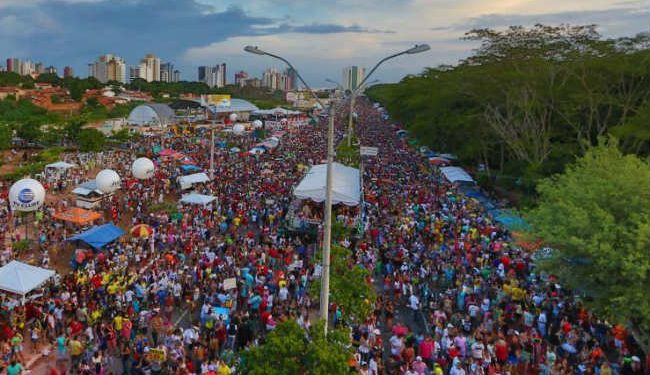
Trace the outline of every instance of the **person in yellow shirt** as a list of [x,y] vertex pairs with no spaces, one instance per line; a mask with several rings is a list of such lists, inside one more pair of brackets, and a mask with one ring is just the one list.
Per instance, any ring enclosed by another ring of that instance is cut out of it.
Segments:
[[114,326],[116,331],[120,331],[122,329],[124,318],[122,317],[119,314],[115,316],[113,320]]

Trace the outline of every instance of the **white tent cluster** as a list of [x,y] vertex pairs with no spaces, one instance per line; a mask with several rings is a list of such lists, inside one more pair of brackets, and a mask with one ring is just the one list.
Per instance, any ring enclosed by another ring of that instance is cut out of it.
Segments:
[[[341,203],[350,206],[355,206],[359,204],[361,191],[360,184],[360,175],[358,169],[350,167],[337,163],[333,163],[332,180],[332,204],[337,204]],[[325,201],[326,195],[326,186],[327,164],[320,164],[312,167],[294,190],[294,195],[300,199],[309,199],[317,202],[321,202]]]
[[297,115],[302,113],[303,112],[290,110],[280,107],[276,107],[276,108],[265,110],[261,110],[253,111],[252,113],[253,115],[262,116],[273,115],[271,116],[279,115],[277,116]]
[[444,167],[440,169],[442,173],[447,180],[453,183],[458,182],[467,182],[472,183],[476,182],[473,179],[466,171],[459,167],[455,167]]
[[43,285],[48,280],[55,275],[54,271],[38,267],[32,266],[15,260],[0,268],[0,290],[16,294],[24,297],[27,294]]

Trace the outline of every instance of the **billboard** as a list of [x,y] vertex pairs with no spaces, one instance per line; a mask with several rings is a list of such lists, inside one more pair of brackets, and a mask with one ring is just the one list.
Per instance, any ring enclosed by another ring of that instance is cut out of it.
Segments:
[[205,100],[206,104],[210,105],[211,104],[216,106],[220,108],[229,108],[231,105],[231,95],[227,94],[207,94],[209,95],[205,95]]

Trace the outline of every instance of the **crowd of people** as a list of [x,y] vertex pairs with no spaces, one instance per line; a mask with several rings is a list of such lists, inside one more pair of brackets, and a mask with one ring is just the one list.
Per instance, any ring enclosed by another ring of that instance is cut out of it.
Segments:
[[[291,230],[285,221],[292,206],[292,190],[305,174],[306,166],[318,164],[326,157],[326,118],[317,126],[304,126],[286,133],[274,151],[252,156],[246,152],[260,140],[251,135],[221,135],[214,159],[214,179],[192,187],[196,192],[217,198],[210,206],[180,204],[177,178],[183,175],[182,165],[193,164],[206,171],[210,165],[210,146],[205,137],[149,136],[130,143],[129,148],[90,155],[67,155],[65,159],[83,168],[66,176],[66,182],[48,181],[57,199],[49,199],[35,226],[44,266],[51,266],[50,258],[67,256],[71,263],[57,266],[67,269],[42,290],[42,296],[24,305],[7,296],[2,299],[2,353],[8,375],[18,374],[24,365],[23,338],[29,339],[36,350],[43,350],[49,374],[239,374],[246,349],[264,342],[265,336],[284,320],[295,320],[306,330],[317,317],[317,307],[308,287],[321,272],[314,256],[319,250],[319,236]],[[340,239],[342,245],[353,249],[353,262],[371,271],[379,297],[368,320],[349,326],[353,347],[349,364],[352,372],[371,375],[388,374],[633,374],[648,373],[648,362],[623,327],[612,326],[592,315],[572,292],[561,287],[551,276],[536,272],[531,253],[518,247],[507,230],[498,224],[477,201],[465,196],[395,132],[399,129],[368,100],[358,100],[356,134],[361,144],[380,148],[377,156],[363,158],[363,207],[336,209],[335,218],[346,226],[363,218],[359,236]],[[155,229],[147,238],[126,235],[99,251],[64,242],[69,236],[83,229],[59,223],[53,214],[73,204],[68,191],[101,168],[112,168],[123,178],[122,189],[103,203],[104,219],[128,229],[140,223]],[[130,164],[142,154],[155,160],[155,177],[145,181],[130,178]],[[0,224],[15,241],[21,238],[20,220],[3,208]],[[300,217],[321,220],[323,207],[308,203],[297,210]],[[336,120],[336,140],[343,138],[344,115]],[[183,155],[182,159],[162,156],[154,151],[168,149]]]

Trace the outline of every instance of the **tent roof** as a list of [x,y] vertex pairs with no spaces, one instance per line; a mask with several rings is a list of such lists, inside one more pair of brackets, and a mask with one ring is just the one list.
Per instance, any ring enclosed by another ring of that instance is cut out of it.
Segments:
[[[332,203],[337,204],[342,203],[349,206],[355,206],[359,204],[361,191],[359,170],[355,168],[350,167],[337,163],[333,163],[332,190]],[[309,171],[294,190],[294,194],[297,198],[304,199],[310,199],[317,202],[321,202],[325,200],[326,190],[326,176],[327,164],[320,164],[311,167]]]
[[69,241],[81,241],[87,244],[93,248],[99,250],[107,244],[122,236],[126,232],[114,225],[109,223],[100,226],[96,226],[86,231],[73,236],[67,239]]
[[195,165],[191,164],[186,164],[188,165],[182,165],[181,168],[184,172],[192,172],[201,171],[201,168]]
[[87,196],[94,192],[95,193],[99,195],[104,195],[104,193],[100,190],[97,187],[95,180],[91,180],[81,184],[71,192],[74,194],[85,196]]
[[190,184],[201,183],[210,181],[209,177],[205,174],[205,173],[201,172],[200,173],[196,173],[185,176],[178,177],[181,184]]
[[278,114],[283,115],[290,115],[299,114],[303,112],[290,110],[278,106],[272,109],[264,110],[258,110],[253,112],[254,115],[274,115]]
[[447,180],[451,182],[468,182],[473,183],[475,182],[471,176],[463,169],[459,167],[444,167],[440,169],[442,173]]
[[92,222],[102,217],[100,213],[93,211],[77,207],[72,207],[64,211],[54,214],[54,218],[70,222],[81,225],[87,224]]
[[187,194],[183,195],[180,201],[181,203],[190,204],[202,205],[206,205],[212,202],[217,199],[214,196],[206,195],[195,193],[189,193],[191,194]]
[[25,295],[31,291],[39,287],[55,274],[55,271],[33,266],[15,260],[0,268],[0,290],[2,290],[21,295]]
[[69,163],[62,161],[58,161],[60,162],[57,162],[46,165],[46,168],[59,169],[64,169],[64,170],[72,168],[77,166],[74,164]]

